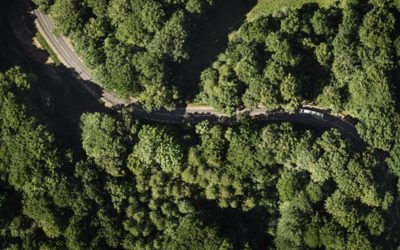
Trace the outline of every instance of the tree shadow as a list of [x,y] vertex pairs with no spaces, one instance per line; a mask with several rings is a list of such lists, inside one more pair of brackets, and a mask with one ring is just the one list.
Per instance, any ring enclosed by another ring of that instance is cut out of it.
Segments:
[[228,36],[232,31],[236,30],[242,25],[246,18],[246,14],[254,7],[257,1],[255,0],[224,0],[216,3],[217,6],[215,6],[210,14],[207,18],[207,22],[204,22],[195,28],[192,34],[192,38],[189,42],[190,45],[189,52],[190,59],[176,66],[175,72],[179,72],[179,78],[175,80],[178,87],[179,87],[183,96],[187,100],[192,100],[198,92],[199,88],[200,75],[202,71],[212,64],[220,53],[221,53],[226,49],[228,42]]
[[200,213],[199,215],[201,219],[205,224],[216,227],[223,237],[229,239],[234,245],[234,249],[246,249],[246,247],[250,247],[250,249],[263,249],[272,244],[273,239],[267,234],[268,225],[271,221],[271,215],[266,211],[260,207],[256,207],[247,212],[244,212],[239,209],[227,208],[221,208],[213,201],[208,201],[202,200],[197,206]]
[[[33,103],[33,112],[37,112],[36,116],[50,126],[51,129],[55,135],[57,145],[62,149],[66,149],[71,148],[81,153],[80,122],[80,118],[83,113],[90,112],[110,112],[111,110],[106,108],[98,100],[102,93],[102,89],[93,83],[83,81],[75,70],[64,66],[48,62],[49,55],[46,51],[37,47],[33,42],[37,31],[34,21],[35,17],[30,13],[35,7],[29,0],[19,0],[14,2],[9,1],[2,4],[3,8],[2,18],[3,24],[1,28],[3,32],[7,31],[7,36],[3,39],[8,41],[6,49],[14,52],[2,60],[6,68],[18,65],[33,76],[31,83],[31,99]],[[91,94],[84,88],[82,84],[90,85],[95,94]]]

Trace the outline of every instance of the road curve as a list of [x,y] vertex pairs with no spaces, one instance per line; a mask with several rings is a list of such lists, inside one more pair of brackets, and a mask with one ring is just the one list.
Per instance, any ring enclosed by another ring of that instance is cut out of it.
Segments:
[[[102,100],[108,106],[113,107],[117,107],[122,105],[131,107],[138,117],[152,122],[173,124],[176,123],[181,123],[185,120],[190,120],[197,122],[204,120],[214,121],[218,122],[231,120],[225,115],[218,112],[210,106],[192,106],[182,107],[172,111],[161,110],[150,112],[145,111],[137,100],[132,100],[129,102],[125,102],[114,95],[105,91],[101,88],[95,87],[87,82],[94,82],[89,70],[75,52],[72,46],[65,37],[59,37],[53,34],[53,23],[50,17],[35,9],[32,13],[37,17],[36,22],[36,27],[56,54],[60,60],[66,67],[74,69],[80,76],[82,80],[83,87],[93,95]],[[332,115],[326,111],[308,107],[301,107],[293,113],[288,113],[280,110],[270,111],[261,108],[253,110],[244,109],[236,112],[237,115],[247,112],[250,116],[264,121],[277,122],[289,121],[298,123],[309,126],[323,128],[335,128],[358,145],[365,145],[359,136],[353,123],[337,116]]]

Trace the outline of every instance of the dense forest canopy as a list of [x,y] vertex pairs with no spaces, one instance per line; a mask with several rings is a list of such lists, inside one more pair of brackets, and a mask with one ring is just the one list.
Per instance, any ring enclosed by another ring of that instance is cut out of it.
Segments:
[[128,108],[116,113],[85,113],[81,119],[82,143],[85,154],[58,148],[50,127],[40,121],[30,85],[38,83],[34,76],[25,74],[19,67],[0,74],[0,173],[1,249],[96,249],[113,248],[136,249],[263,249],[267,247],[282,249],[315,248],[340,249],[387,249],[397,247],[400,221],[396,210],[399,204],[398,155],[384,159],[379,152],[370,147],[361,150],[356,148],[335,129],[317,132],[300,128],[287,123],[263,125],[245,117],[239,118],[237,126],[211,124],[207,121],[175,127],[147,124],[135,118]]
[[92,70],[95,79],[107,89],[125,98],[135,97],[140,99],[147,109],[157,109],[164,107],[171,109],[179,102],[181,94],[177,86],[181,73],[177,69],[181,63],[189,58],[189,51],[194,44],[190,39],[199,24],[207,21],[206,15],[214,4],[214,0],[106,0],[65,0],[47,1],[40,0],[34,1],[40,9],[50,13],[55,23],[56,32],[61,35],[66,35],[71,38],[75,48],[84,61]]
[[[400,155],[398,99],[398,89],[400,58],[400,0],[347,0],[324,8],[311,4],[246,21],[239,30],[232,33],[227,48],[201,76],[199,99],[226,113],[231,113],[240,106],[250,107],[263,106],[269,109],[282,108],[292,112],[299,104],[306,103],[353,116],[366,145],[358,145],[335,129],[311,129],[298,124],[285,122],[267,124],[245,115],[238,116],[235,123],[188,122],[178,125],[163,125],[140,120],[129,107],[84,113],[79,117],[78,145],[72,145],[59,135],[50,115],[52,93],[33,70],[16,66],[0,72],[0,249],[276,249],[398,249],[400,245],[400,180]],[[139,96],[147,108],[172,107],[179,98],[173,83],[175,66],[187,59],[190,36],[198,22],[204,22],[214,6],[213,1],[189,0],[130,1],[124,0],[34,0],[41,10],[52,13],[58,32],[70,36],[80,54],[106,87],[126,96]]]
[[260,17],[250,22],[246,22],[237,32],[231,34],[228,48],[201,76],[202,91],[199,96],[200,100],[226,113],[231,113],[242,105],[251,108],[262,106],[268,109],[283,108],[289,111],[304,103],[312,104],[338,112],[348,114],[359,120],[357,127],[363,138],[377,148],[388,150],[397,142],[400,121],[396,106],[396,102],[399,97],[397,86],[399,81],[400,52],[399,3],[394,1],[343,1],[329,7],[321,8],[313,4],[306,5],[298,9],[292,9],[273,15]]

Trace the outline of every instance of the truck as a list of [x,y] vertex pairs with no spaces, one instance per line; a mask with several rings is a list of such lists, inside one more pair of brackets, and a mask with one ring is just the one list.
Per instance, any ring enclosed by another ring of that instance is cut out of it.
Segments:
[[324,113],[313,110],[308,109],[304,109],[300,108],[298,112],[301,114],[306,114],[318,117],[322,119],[324,118]]

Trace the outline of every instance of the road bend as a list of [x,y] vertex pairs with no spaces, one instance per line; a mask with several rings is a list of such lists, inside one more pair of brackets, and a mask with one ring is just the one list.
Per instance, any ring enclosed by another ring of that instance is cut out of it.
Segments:
[[[233,120],[209,106],[201,105],[202,106],[190,105],[183,107],[179,107],[175,110],[170,111],[166,110],[160,110],[149,112],[143,109],[138,100],[123,101],[113,94],[105,91],[103,88],[95,87],[87,82],[91,82],[101,86],[94,81],[89,70],[76,53],[68,39],[61,36],[57,36],[53,33],[54,27],[51,17],[35,9],[32,13],[37,17],[36,22],[37,28],[52,49],[66,67],[71,68],[77,72],[82,80],[83,87],[92,94],[101,99],[106,105],[111,107],[128,106],[133,109],[137,116],[143,119],[157,123],[178,124],[186,120],[194,122],[199,122],[205,120],[217,122],[228,122]],[[236,111],[236,116],[245,113],[256,119],[269,122],[293,122],[308,126],[322,128],[320,129],[336,128],[344,135],[359,146],[364,146],[365,144],[358,134],[354,124],[338,116],[334,116],[327,111],[318,109],[313,107],[304,106],[291,113],[285,112],[281,110],[275,110],[271,111],[262,108],[258,108],[253,110],[245,109]],[[99,88],[101,93],[99,94]]]

